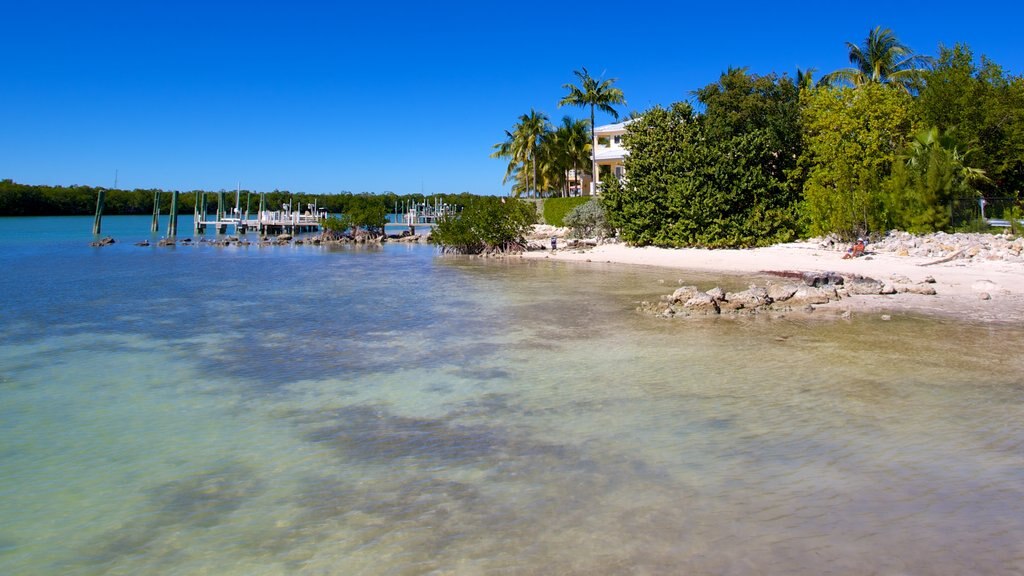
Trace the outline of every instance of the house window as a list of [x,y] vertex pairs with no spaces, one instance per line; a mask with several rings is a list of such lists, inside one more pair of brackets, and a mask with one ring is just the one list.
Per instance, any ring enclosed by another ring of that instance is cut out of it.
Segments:
[[613,139],[615,145],[621,145],[622,136],[620,135],[615,135]]
[[615,166],[615,170],[614,168],[616,178],[620,180],[624,179],[625,171],[624,166]]

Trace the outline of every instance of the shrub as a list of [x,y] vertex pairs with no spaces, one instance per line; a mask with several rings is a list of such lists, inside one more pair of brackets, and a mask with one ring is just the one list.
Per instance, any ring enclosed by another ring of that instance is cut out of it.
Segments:
[[549,198],[544,200],[543,213],[544,221],[548,224],[559,227],[566,226],[564,219],[567,214],[575,208],[588,202],[588,197],[561,197],[559,198]]
[[565,226],[572,228],[571,235],[576,238],[589,238],[593,237],[602,238],[612,235],[613,231],[607,221],[604,208],[595,198],[572,209],[563,219]]
[[460,213],[442,218],[432,235],[433,241],[442,246],[445,251],[466,254],[493,253],[503,253],[521,251],[525,245],[524,235],[537,220],[537,212],[531,204],[514,199],[502,199],[494,197],[480,197],[469,202]]

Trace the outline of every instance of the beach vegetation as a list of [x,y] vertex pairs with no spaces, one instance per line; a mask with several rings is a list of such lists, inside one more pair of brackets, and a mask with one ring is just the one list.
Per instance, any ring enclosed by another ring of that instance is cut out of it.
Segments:
[[432,241],[441,246],[444,251],[461,254],[501,254],[519,252],[525,249],[525,236],[537,221],[537,211],[533,204],[516,198],[476,197],[467,203],[459,213],[442,217],[432,234]]
[[871,30],[865,40],[860,45],[850,42],[846,42],[850,67],[837,70],[825,76],[824,80],[830,84],[839,86],[846,85],[858,87],[870,84],[880,84],[895,87],[907,92],[915,92],[920,88],[924,71],[930,67],[933,61],[930,57],[916,54],[907,46],[898,40],[892,30],[880,26]]
[[532,109],[529,113],[521,115],[511,130],[506,130],[506,139],[494,145],[491,157],[509,160],[502,183],[513,182],[512,191],[515,196],[537,196],[538,186],[538,173],[539,153],[542,143],[550,132],[550,125],[546,114]]
[[[601,80],[593,77],[585,67],[574,71],[580,85],[569,83],[562,85],[569,92],[559,101],[559,107],[570,106],[589,108],[591,138],[595,138],[595,115],[597,109],[608,114],[617,120],[619,116],[618,110],[614,106],[626,104],[625,96],[621,89],[614,86],[617,78],[610,78]],[[598,145],[593,141],[591,152],[591,175],[597,175],[596,151]]]
[[544,222],[553,226],[561,227],[566,226],[564,219],[567,214],[577,207],[589,201],[591,197],[557,197],[543,200],[543,218]]
[[853,88],[821,89],[805,93],[802,103],[803,151],[799,159],[800,176],[803,180],[803,217],[809,233],[813,235],[836,233],[849,239],[876,230],[884,230],[891,220],[886,208],[884,183],[891,173],[894,164],[907,145],[909,136],[915,127],[911,96],[906,92],[875,83]]
[[587,201],[574,207],[563,219],[563,224],[571,229],[570,235],[575,238],[595,238],[602,239],[607,237],[614,236],[615,232],[608,222],[603,204],[596,197],[590,197]]
[[[968,166],[966,155],[958,150],[954,137],[941,133],[937,126],[917,132],[904,153],[894,163],[891,177],[885,182],[884,211],[889,219],[886,226],[921,234],[950,229],[956,219],[960,225],[969,220],[980,194],[977,190],[977,185],[987,180],[983,170]],[[966,218],[957,218],[957,212],[969,214]]]
[[953,140],[960,151],[968,154],[971,165],[985,172],[988,181],[976,183],[978,190],[987,197],[1010,197],[1014,191],[1024,190],[1024,79],[1008,75],[1000,66],[984,56],[977,60],[968,46],[959,44],[951,48],[941,47],[935,66],[924,74],[924,86],[914,104],[925,126],[937,127],[945,137]]
[[728,247],[758,246],[795,239],[797,231],[797,206],[801,196],[789,175],[795,168],[802,144],[799,135],[799,91],[790,78],[752,75],[743,69],[729,69],[717,82],[694,92],[706,111],[699,115],[689,103],[679,102],[666,109],[658,107],[646,112],[641,119],[631,124],[623,140],[630,153],[626,160],[627,179],[621,182],[613,178],[604,181],[602,199],[609,221],[627,242],[638,245]]

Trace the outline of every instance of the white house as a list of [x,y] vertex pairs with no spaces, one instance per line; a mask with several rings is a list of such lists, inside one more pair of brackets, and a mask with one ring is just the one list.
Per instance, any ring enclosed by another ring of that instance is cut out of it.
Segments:
[[[606,175],[611,174],[620,180],[625,179],[625,158],[629,155],[629,151],[623,146],[622,139],[628,128],[628,126],[636,120],[629,120],[619,123],[597,126],[594,131],[597,138],[597,145],[595,153],[599,183]],[[585,188],[594,194],[594,187],[590,179],[585,178]]]

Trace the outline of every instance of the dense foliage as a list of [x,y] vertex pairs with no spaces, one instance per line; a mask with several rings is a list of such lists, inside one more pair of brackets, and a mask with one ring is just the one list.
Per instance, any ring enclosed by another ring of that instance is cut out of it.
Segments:
[[626,162],[628,180],[621,183],[614,179],[606,180],[603,200],[610,222],[619,229],[625,241],[639,245],[733,247],[764,245],[792,239],[796,233],[795,207],[800,193],[787,177],[799,152],[799,94],[794,84],[786,78],[752,76],[741,70],[731,70],[723,74],[719,82],[697,91],[698,100],[705,106],[705,113],[699,116],[688,103],[677,103],[668,109],[654,108],[631,126],[624,140],[631,153]]
[[811,234],[838,233],[845,236],[854,236],[874,230],[886,229],[889,222],[886,216],[883,185],[913,129],[912,98],[906,92],[892,89],[880,84],[867,84],[858,88],[822,89],[805,94],[803,110],[805,149],[800,161],[805,173],[804,192],[807,223]]
[[493,197],[476,197],[466,204],[461,212],[441,219],[432,235],[433,241],[443,247],[446,251],[463,254],[502,253],[521,251],[525,245],[524,237],[532,225],[537,222],[537,211],[532,204],[516,199],[508,199]]
[[605,238],[614,234],[614,230],[607,221],[606,212],[602,203],[595,198],[591,198],[590,200],[573,208],[564,218],[564,225],[571,228],[571,236],[575,238]]
[[564,219],[567,214],[574,209],[582,204],[587,203],[590,197],[561,197],[557,198],[550,198],[543,200],[543,216],[544,222],[551,225],[560,227],[565,226]]

